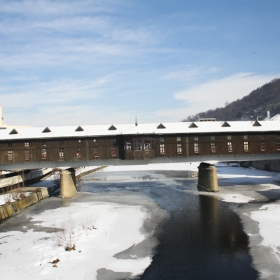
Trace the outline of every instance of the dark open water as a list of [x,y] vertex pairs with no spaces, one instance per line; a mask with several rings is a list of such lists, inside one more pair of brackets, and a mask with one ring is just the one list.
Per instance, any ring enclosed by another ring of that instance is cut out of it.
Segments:
[[[208,279],[206,280],[215,279],[257,279],[258,274],[251,266],[251,259],[248,252],[248,239],[242,228],[239,217],[227,208],[226,204],[221,202],[214,198],[205,196],[186,195],[168,190],[162,190],[161,194],[165,194],[165,200],[169,201],[167,209],[172,217],[164,223],[162,232],[158,236],[160,243],[157,249],[157,253],[154,257],[151,266],[147,268],[141,278],[146,280],[151,279]],[[160,205],[164,207],[166,203],[161,198],[155,199]]]
[[[81,190],[83,191],[102,192],[113,192],[124,189],[137,192],[144,193],[149,196],[170,214],[170,218],[163,222],[157,234],[160,243],[156,249],[156,253],[153,258],[152,264],[148,267],[140,278],[144,280],[168,280],[209,279],[237,280],[244,279],[249,280],[258,278],[258,272],[251,267],[251,260],[248,247],[248,238],[244,232],[239,218],[226,204],[212,197],[192,195],[181,191],[189,188],[188,184],[193,184],[195,180],[184,181],[180,184],[166,185],[159,181],[150,181],[145,179],[141,182],[93,183],[85,182]],[[150,178],[153,174],[146,175],[147,171],[142,178]],[[101,173],[103,177],[105,173]]]

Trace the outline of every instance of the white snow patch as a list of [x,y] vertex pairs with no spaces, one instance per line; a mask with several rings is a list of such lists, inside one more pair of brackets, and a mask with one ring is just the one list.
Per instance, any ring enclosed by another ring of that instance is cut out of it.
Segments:
[[[55,242],[56,234],[43,231],[35,231],[24,226],[23,231],[5,232],[0,233],[0,245],[1,277],[8,279],[70,279],[96,279],[97,269],[104,268],[120,272],[130,272],[134,275],[142,273],[151,262],[151,257],[126,259],[117,259],[112,256],[132,246],[141,242],[145,239],[145,235],[139,231],[148,215],[138,206],[131,206],[112,203],[85,202],[83,203],[74,203],[67,207],[63,207],[51,210],[47,210],[37,215],[31,217],[36,223],[36,225],[44,227],[62,227],[71,223],[74,229],[72,231],[73,244],[76,246],[76,250],[69,252]],[[57,259],[61,260],[57,264],[57,268],[53,267],[52,261]]]
[[254,198],[240,194],[221,194],[220,196],[222,199],[222,201],[236,203],[247,203],[251,201],[256,200]]
[[279,240],[280,232],[280,218],[279,220],[280,212],[280,205],[278,204],[270,204],[268,205],[264,205],[257,211],[253,211],[251,214],[251,218],[259,223],[258,227],[259,229],[260,234],[263,238],[262,245],[271,247],[273,251],[280,262],[280,244]]
[[114,166],[108,166],[108,167],[104,169],[99,171],[100,172],[104,171],[108,172],[127,171],[139,171],[144,170],[142,171],[155,170],[176,170],[180,171],[184,170],[191,171],[198,171],[198,169],[199,163],[185,162],[183,163],[168,163],[158,164],[138,165],[134,165]]
[[8,202],[13,202],[17,199],[20,199],[20,195],[23,195],[25,197],[29,196],[32,193],[30,192],[9,192],[11,193],[1,194],[0,197],[0,205],[3,205],[7,203]]

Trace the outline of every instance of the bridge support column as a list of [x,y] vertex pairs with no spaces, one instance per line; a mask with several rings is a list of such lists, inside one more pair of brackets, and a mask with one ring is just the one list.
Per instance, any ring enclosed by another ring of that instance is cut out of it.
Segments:
[[213,192],[217,192],[219,191],[218,186],[217,175],[216,168],[214,165],[202,162],[199,166],[198,169],[198,183],[197,187],[199,191]]
[[63,198],[71,198],[77,193],[76,186],[75,170],[73,169],[69,169],[71,170],[61,170],[60,175],[60,197]]

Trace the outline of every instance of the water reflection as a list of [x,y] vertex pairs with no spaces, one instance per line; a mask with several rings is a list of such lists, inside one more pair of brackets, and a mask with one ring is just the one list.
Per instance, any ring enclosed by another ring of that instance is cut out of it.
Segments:
[[142,275],[141,279],[248,279],[257,279],[257,272],[250,265],[251,261],[248,251],[248,242],[247,237],[243,231],[238,216],[227,208],[225,204],[211,197],[201,196],[185,195],[181,193],[165,196],[170,198],[178,208],[170,211],[171,215],[170,220],[166,221],[163,226],[163,230],[159,235],[160,244],[154,257],[152,265]]

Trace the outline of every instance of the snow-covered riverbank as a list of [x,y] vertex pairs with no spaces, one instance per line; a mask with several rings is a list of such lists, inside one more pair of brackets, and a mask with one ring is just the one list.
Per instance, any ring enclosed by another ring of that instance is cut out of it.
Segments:
[[[151,261],[151,256],[139,257],[132,255],[125,259],[116,259],[114,255],[142,242],[147,237],[142,229],[144,221],[149,217],[149,213],[141,206],[137,205],[133,206],[106,202],[89,201],[81,203],[71,203],[66,207],[61,207],[47,210],[35,215],[29,213],[26,218],[31,220],[32,226],[23,223],[18,231],[0,232],[0,249],[1,277],[13,279],[28,279],[32,278],[39,279],[96,279],[97,272],[100,268],[115,272],[123,272],[134,275],[141,274]],[[67,244],[71,247],[75,246],[75,250],[65,251]],[[87,193],[87,198],[94,195]],[[64,234],[60,229],[65,229]]]

